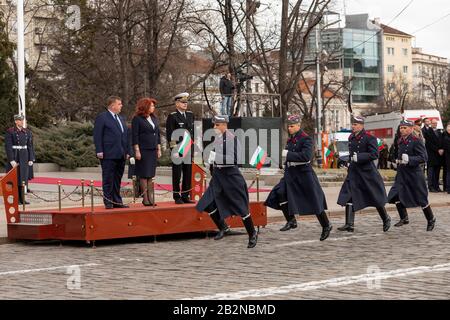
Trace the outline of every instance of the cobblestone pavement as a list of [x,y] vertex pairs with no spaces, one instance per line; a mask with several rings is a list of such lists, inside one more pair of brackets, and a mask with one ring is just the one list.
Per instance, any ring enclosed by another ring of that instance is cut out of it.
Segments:
[[[65,242],[60,247],[58,242],[20,242],[0,245],[0,299],[221,299],[225,298],[234,299],[450,299],[450,207],[436,209],[437,225],[433,232],[426,232],[426,222],[421,210],[410,210],[410,224],[401,228],[393,228],[383,235],[381,222],[376,214],[357,215],[355,233],[342,233],[335,230],[343,222],[341,217],[332,217],[334,229],[329,239],[323,242],[319,242],[320,226],[315,219],[300,220],[299,228],[284,233],[277,231],[283,223],[274,223],[261,230],[257,248],[246,249],[247,237],[243,229],[235,229],[235,235],[229,236],[220,241],[205,238],[205,234],[195,234],[158,238],[156,243],[150,238],[98,242],[95,250],[83,243]],[[394,223],[398,217],[391,212]]]

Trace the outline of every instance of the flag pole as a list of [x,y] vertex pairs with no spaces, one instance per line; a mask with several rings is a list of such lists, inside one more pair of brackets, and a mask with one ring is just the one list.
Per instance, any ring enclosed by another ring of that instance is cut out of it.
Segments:
[[18,78],[18,97],[19,111],[18,113],[24,116],[24,128],[27,124],[26,119],[25,82],[25,64],[24,33],[24,4],[23,0],[17,0],[17,56]]

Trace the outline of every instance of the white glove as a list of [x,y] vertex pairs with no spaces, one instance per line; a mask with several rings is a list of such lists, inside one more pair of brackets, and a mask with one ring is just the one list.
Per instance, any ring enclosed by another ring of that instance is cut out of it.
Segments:
[[407,154],[402,154],[402,163],[404,164],[408,164],[409,160],[409,155]]
[[285,149],[282,151],[282,157],[287,157],[288,151],[289,150]]
[[129,160],[130,165],[135,165],[135,161],[136,162],[134,157],[130,157]]
[[216,154],[214,151],[211,151],[208,158],[207,163],[209,164],[213,164],[215,160]]
[[357,162],[357,154],[355,153],[352,157],[352,162]]
[[16,161],[11,161],[10,163],[12,167],[16,167],[18,165]]
[[34,165],[33,164],[33,161],[29,161],[28,164],[30,166]]

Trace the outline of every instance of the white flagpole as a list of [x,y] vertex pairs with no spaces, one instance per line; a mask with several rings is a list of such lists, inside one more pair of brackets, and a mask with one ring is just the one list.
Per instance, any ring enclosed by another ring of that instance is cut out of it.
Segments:
[[19,114],[24,115],[24,127],[26,127],[26,119],[25,96],[25,61],[24,36],[24,4],[23,0],[17,0],[17,55],[18,77],[18,92]]

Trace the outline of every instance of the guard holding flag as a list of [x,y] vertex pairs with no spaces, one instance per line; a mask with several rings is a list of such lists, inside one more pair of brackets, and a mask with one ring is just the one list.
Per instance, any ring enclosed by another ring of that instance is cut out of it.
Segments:
[[300,118],[294,115],[289,117],[287,123],[290,137],[282,156],[286,158],[284,176],[278,184],[273,189],[266,200],[265,205],[274,209],[282,211],[287,221],[286,225],[279,231],[285,231],[296,228],[297,224],[295,214],[304,215],[316,215],[322,227],[322,233],[319,241],[327,239],[332,228],[325,211],[327,207],[325,196],[318,179],[311,165],[313,153],[313,141],[300,127]]
[[256,247],[258,234],[254,226],[252,218],[249,209],[249,197],[246,183],[238,167],[241,157],[241,146],[239,141],[235,135],[228,131],[228,124],[229,120],[228,116],[221,116],[217,115],[213,117],[214,128],[217,134],[213,144],[214,150],[209,155],[208,162],[212,168],[212,177],[209,186],[197,204],[196,209],[201,212],[207,212],[218,228],[220,232],[216,235],[215,240],[221,239],[228,233],[230,229],[225,222],[225,218],[231,215],[239,215],[242,219],[244,225],[249,237],[248,248]]
[[418,207],[422,207],[423,212],[427,220],[427,231],[433,231],[436,220],[431,209],[428,199],[428,192],[424,174],[421,165],[427,162],[427,153],[423,141],[419,138],[413,135],[413,122],[404,119],[400,124],[400,136],[398,140],[398,155],[396,160],[397,166],[397,172],[394,184],[389,193],[388,199],[389,203],[395,204],[400,216],[400,221],[394,225],[399,227],[409,223],[408,215],[406,208]]
[[350,163],[348,169],[348,174],[340,191],[337,203],[342,206],[346,206],[345,217],[345,225],[337,229],[338,231],[354,232],[354,218],[355,212],[370,206],[375,206],[383,222],[383,232],[389,231],[391,220],[385,209],[387,198],[383,180],[376,167],[373,161],[378,159],[378,146],[376,137],[369,134],[364,130],[364,117],[352,116],[352,133],[349,138],[349,151]]
[[[166,122],[166,136],[172,156],[174,154],[172,151],[176,146],[182,142],[187,142],[187,146],[184,146],[186,152],[178,152],[175,156],[182,158],[184,158],[182,163],[178,164],[172,163],[172,177],[173,197],[176,204],[191,203],[195,203],[189,197],[191,187],[192,171],[192,160],[193,154],[191,146],[192,144],[188,142],[193,140],[194,134],[194,116],[192,112],[187,110],[189,98],[189,93],[179,93],[174,99],[177,111],[170,113]],[[178,129],[184,130],[184,135],[176,134],[172,139],[172,134]],[[180,184],[182,178],[182,185],[180,191]],[[181,144],[179,148],[183,148]]]

